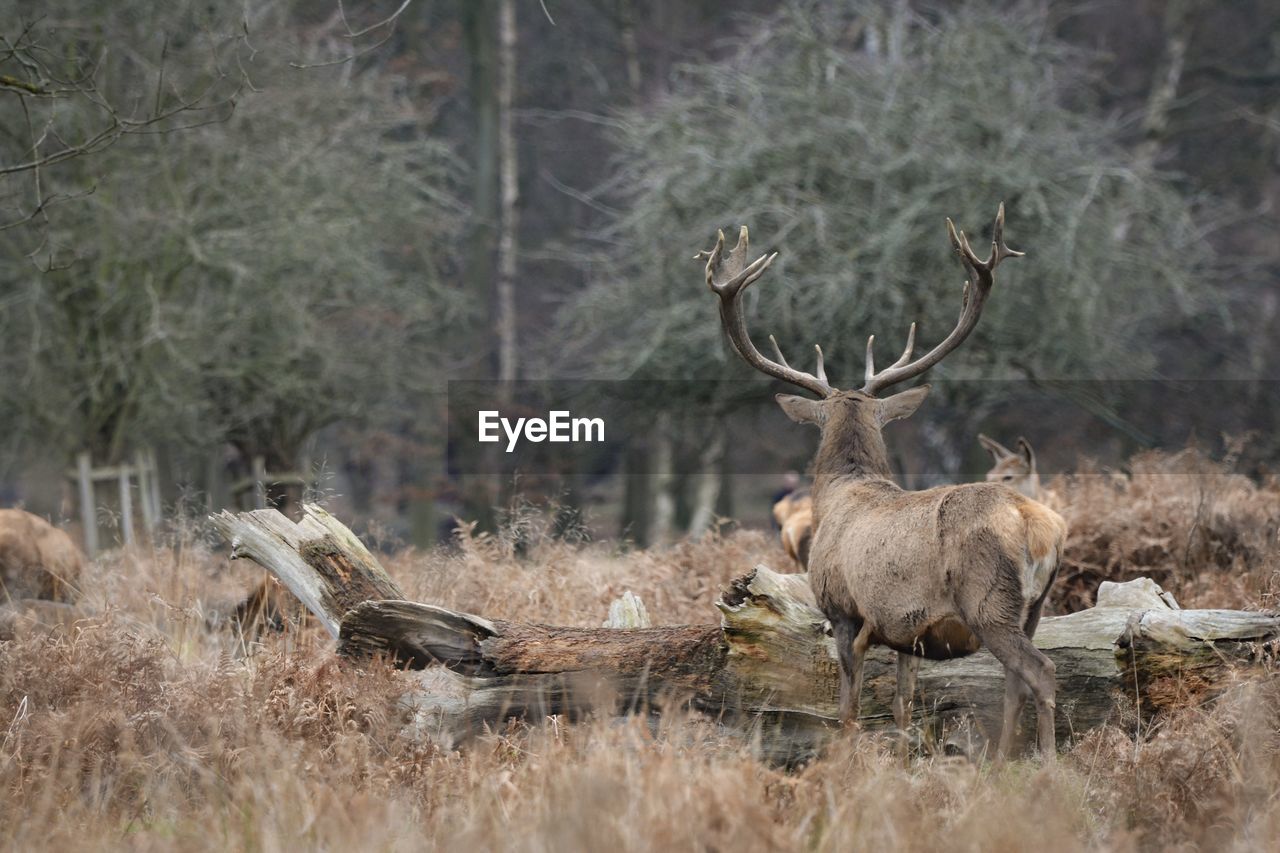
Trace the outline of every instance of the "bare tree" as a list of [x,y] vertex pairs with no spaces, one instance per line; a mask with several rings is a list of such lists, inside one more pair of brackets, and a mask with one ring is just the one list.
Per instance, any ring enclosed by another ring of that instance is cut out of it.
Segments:
[[259,63],[253,92],[229,120],[172,134],[149,135],[97,155],[98,192],[66,210],[55,232],[58,240],[77,249],[64,264],[42,273],[11,257],[0,261],[0,278],[10,295],[0,306],[0,336],[22,343],[1,353],[7,441],[65,451],[88,448],[105,461],[121,456],[132,442],[161,439],[189,452],[229,442],[245,456],[262,455],[276,472],[294,469],[302,443],[328,424],[369,422],[439,397],[449,327],[465,312],[443,275],[465,206],[456,199],[459,164],[429,129],[435,105],[417,102],[377,66],[290,68],[289,61],[323,56],[315,43],[283,36],[258,43],[275,61]]
[[126,137],[167,134],[227,119],[238,97],[250,84],[243,62],[252,52],[245,23],[238,13],[222,15],[204,4],[182,1],[162,6],[128,0],[113,4],[109,15],[96,15],[77,2],[44,3],[38,13],[27,4],[6,0],[0,3],[0,112],[0,231],[23,231],[20,249],[45,268],[57,264],[63,248],[52,237],[50,211],[62,202],[94,192],[94,177],[74,167],[74,161],[106,151]]

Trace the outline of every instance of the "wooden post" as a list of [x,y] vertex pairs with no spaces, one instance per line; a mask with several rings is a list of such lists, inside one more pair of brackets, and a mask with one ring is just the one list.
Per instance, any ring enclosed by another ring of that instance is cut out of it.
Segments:
[[91,558],[95,557],[98,549],[98,539],[96,521],[96,508],[94,504],[94,491],[90,455],[88,451],[77,454],[77,474],[84,542],[87,555]]
[[152,504],[152,515],[158,525],[162,517],[162,493],[160,487],[160,481],[158,473],[158,466],[155,452],[153,448],[147,448],[145,452],[148,466],[149,484],[149,493]]
[[152,481],[149,461],[145,452],[140,450],[135,455],[135,467],[138,485],[140,507],[142,512],[144,528],[149,538],[153,534],[156,524],[156,515],[152,492],[153,481]]
[[258,510],[266,509],[267,505],[266,494],[266,485],[267,475],[264,456],[257,455],[252,458],[252,465],[254,508]]
[[132,546],[134,542],[131,478],[131,467],[121,462],[118,468],[117,476],[121,508],[121,524],[123,536],[123,542],[125,546]]

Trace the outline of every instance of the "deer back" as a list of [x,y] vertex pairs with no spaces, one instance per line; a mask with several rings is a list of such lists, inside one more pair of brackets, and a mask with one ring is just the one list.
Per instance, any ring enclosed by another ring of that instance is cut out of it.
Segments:
[[67,534],[42,518],[22,510],[0,510],[0,582],[3,586],[0,594],[9,599],[35,598],[57,601],[73,601],[79,584],[84,564],[84,556]]

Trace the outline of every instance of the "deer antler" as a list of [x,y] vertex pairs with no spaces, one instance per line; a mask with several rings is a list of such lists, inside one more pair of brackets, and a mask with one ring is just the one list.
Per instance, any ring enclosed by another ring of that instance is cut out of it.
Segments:
[[769,336],[778,361],[773,361],[761,354],[750,339],[741,302],[741,293],[759,278],[777,256],[776,252],[761,256],[750,264],[746,263],[749,243],[747,227],[741,226],[737,245],[725,256],[723,251],[725,239],[723,230],[718,231],[717,241],[712,250],[700,252],[694,258],[700,260],[706,257],[706,278],[708,286],[720,298],[720,313],[722,324],[735,351],[752,366],[765,374],[798,386],[824,398],[837,392],[827,381],[821,348],[815,345],[817,360],[816,375],[791,368],[782,354],[774,338]]
[[905,350],[900,358],[883,371],[875,372],[873,357],[874,334],[868,338],[865,383],[861,391],[873,396],[889,387],[920,375],[939,362],[966,339],[976,325],[994,282],[994,270],[1005,258],[1023,256],[1022,252],[1013,251],[1003,242],[1004,207],[1001,203],[994,223],[991,252],[985,261],[978,258],[972,249],[963,231],[957,232],[951,219],[946,220],[949,237],[953,247],[970,276],[962,294],[962,309],[956,326],[946,338],[925,355],[914,361],[909,361],[913,352],[916,326],[912,323]]
[[[722,325],[735,351],[754,368],[768,375],[795,385],[825,398],[837,393],[826,377],[822,349],[816,345],[817,365],[814,375],[790,367],[772,334],[770,338],[777,361],[762,355],[750,339],[741,302],[741,293],[762,275],[776,257],[776,252],[763,255],[748,265],[748,230],[742,226],[736,246],[724,255],[724,231],[718,231],[716,243],[712,250],[697,253],[695,259],[706,259],[706,278],[708,286],[719,298]],[[939,362],[966,339],[976,325],[994,282],[994,270],[1005,258],[1023,256],[1003,243],[1004,207],[1001,203],[994,223],[991,253],[986,260],[979,259],[973,251],[963,231],[957,232],[950,218],[946,220],[950,241],[969,275],[962,296],[962,309],[956,326],[946,338],[921,358],[912,362],[917,324],[911,323],[904,352],[893,364],[878,373],[875,369],[873,349],[875,336],[870,336],[867,343],[865,380],[861,392],[873,396],[889,387],[920,375]]]

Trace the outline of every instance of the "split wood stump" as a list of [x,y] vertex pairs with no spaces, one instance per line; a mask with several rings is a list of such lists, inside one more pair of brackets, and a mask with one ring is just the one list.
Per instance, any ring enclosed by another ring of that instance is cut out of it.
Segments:
[[[355,535],[323,509],[309,504],[297,524],[274,510],[218,514],[211,521],[232,544],[232,556],[252,559],[280,579],[337,639],[339,654],[357,661],[381,655],[417,673],[418,686],[401,700],[417,733],[449,746],[512,717],[535,720],[550,715],[649,713],[691,709],[745,734],[765,759],[791,762],[811,756],[837,732],[838,666],[833,641],[804,574],[780,574],[762,565],[728,585],[718,602],[719,624],[622,629],[561,627],[496,620],[408,600]],[[1106,722],[1132,724],[1160,711],[1163,697],[1178,695],[1180,681],[1201,689],[1220,682],[1226,666],[1268,658],[1280,633],[1280,615],[1226,610],[1183,610],[1150,579],[1120,584],[1102,583],[1094,609],[1042,619],[1035,642],[1057,665],[1058,735],[1064,742]],[[965,753],[980,753],[1000,725],[1004,670],[988,652],[920,666],[914,718],[925,743]],[[891,729],[896,659],[888,650],[874,649],[868,656],[860,725],[868,729]],[[1029,712],[1021,727],[1021,743],[1028,746],[1034,731]]]

